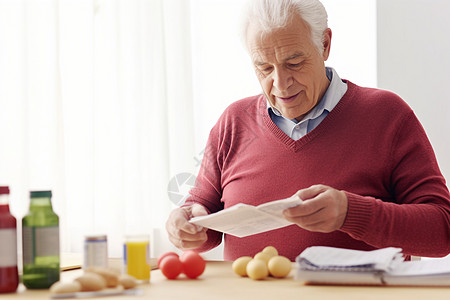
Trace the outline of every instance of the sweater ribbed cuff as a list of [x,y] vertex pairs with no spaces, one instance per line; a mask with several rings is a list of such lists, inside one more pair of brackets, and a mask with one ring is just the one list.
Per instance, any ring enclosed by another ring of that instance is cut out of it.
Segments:
[[340,230],[349,234],[354,238],[359,240],[363,239],[366,234],[371,226],[372,220],[373,205],[373,201],[370,201],[371,197],[364,197],[354,194],[345,191],[348,199],[348,208],[346,220]]

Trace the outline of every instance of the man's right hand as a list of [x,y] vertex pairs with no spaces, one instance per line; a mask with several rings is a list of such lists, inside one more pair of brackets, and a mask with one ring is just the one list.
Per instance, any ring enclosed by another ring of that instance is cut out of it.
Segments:
[[189,223],[189,220],[194,217],[206,215],[209,214],[201,204],[194,204],[193,205],[174,209],[171,213],[166,223],[166,229],[168,233],[169,239],[176,247],[182,250],[198,248],[204,244],[207,240],[206,228],[200,227],[194,224]]

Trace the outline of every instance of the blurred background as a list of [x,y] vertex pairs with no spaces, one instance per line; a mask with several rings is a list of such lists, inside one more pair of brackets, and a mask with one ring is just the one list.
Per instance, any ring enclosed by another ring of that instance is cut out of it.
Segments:
[[[164,224],[169,213],[186,195],[198,170],[209,131],[225,108],[235,100],[260,93],[260,88],[238,33],[239,17],[243,0],[0,0],[0,185],[9,185],[11,189],[10,206],[18,221],[28,212],[30,190],[53,190],[53,208],[60,217],[61,237],[61,251],[81,253],[85,234],[108,234],[109,256],[120,257],[125,234],[150,233],[152,257],[174,250],[167,239]],[[450,1],[444,0],[322,0],[329,14],[329,26],[333,32],[331,55],[327,65],[335,68],[340,76],[359,85],[388,89],[398,94],[415,110],[433,145],[444,176],[450,178],[450,138],[447,121],[450,111],[448,93],[450,40],[448,36]],[[204,255],[212,259],[221,259],[221,247]]]

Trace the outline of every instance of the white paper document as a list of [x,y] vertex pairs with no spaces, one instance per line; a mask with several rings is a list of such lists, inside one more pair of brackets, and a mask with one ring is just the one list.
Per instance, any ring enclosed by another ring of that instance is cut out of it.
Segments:
[[239,237],[243,237],[260,233],[288,226],[293,224],[285,219],[282,213],[285,209],[299,205],[302,201],[296,194],[290,198],[268,202],[257,206],[253,206],[241,203],[215,213],[205,216],[195,217],[190,220],[191,223],[205,227]]

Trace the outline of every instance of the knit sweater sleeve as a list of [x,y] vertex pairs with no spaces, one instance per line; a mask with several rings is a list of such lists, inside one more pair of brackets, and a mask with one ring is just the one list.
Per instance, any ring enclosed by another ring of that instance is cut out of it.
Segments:
[[[221,167],[219,164],[219,154],[222,134],[220,133],[224,117],[226,114],[226,110],[222,116],[211,130],[208,139],[204,152],[200,169],[194,187],[190,190],[188,199],[185,201],[185,205],[191,205],[195,203],[199,204],[205,207],[208,213],[213,213],[223,209],[223,204],[221,201],[222,194],[221,181]],[[222,233],[208,229],[207,232],[208,239],[201,247],[196,249],[197,251],[202,252],[210,250],[218,246],[222,241]]]
[[386,174],[390,174],[390,189],[395,198],[395,202],[387,202],[382,200],[347,192],[348,202],[348,210],[346,220],[341,230],[356,239],[361,240],[377,248],[391,246],[396,246],[402,248],[405,254],[421,256],[446,256],[450,251],[450,204],[449,193],[444,179],[439,169],[434,153],[423,128],[412,112],[403,119],[390,146],[390,162],[386,166],[387,170]]

